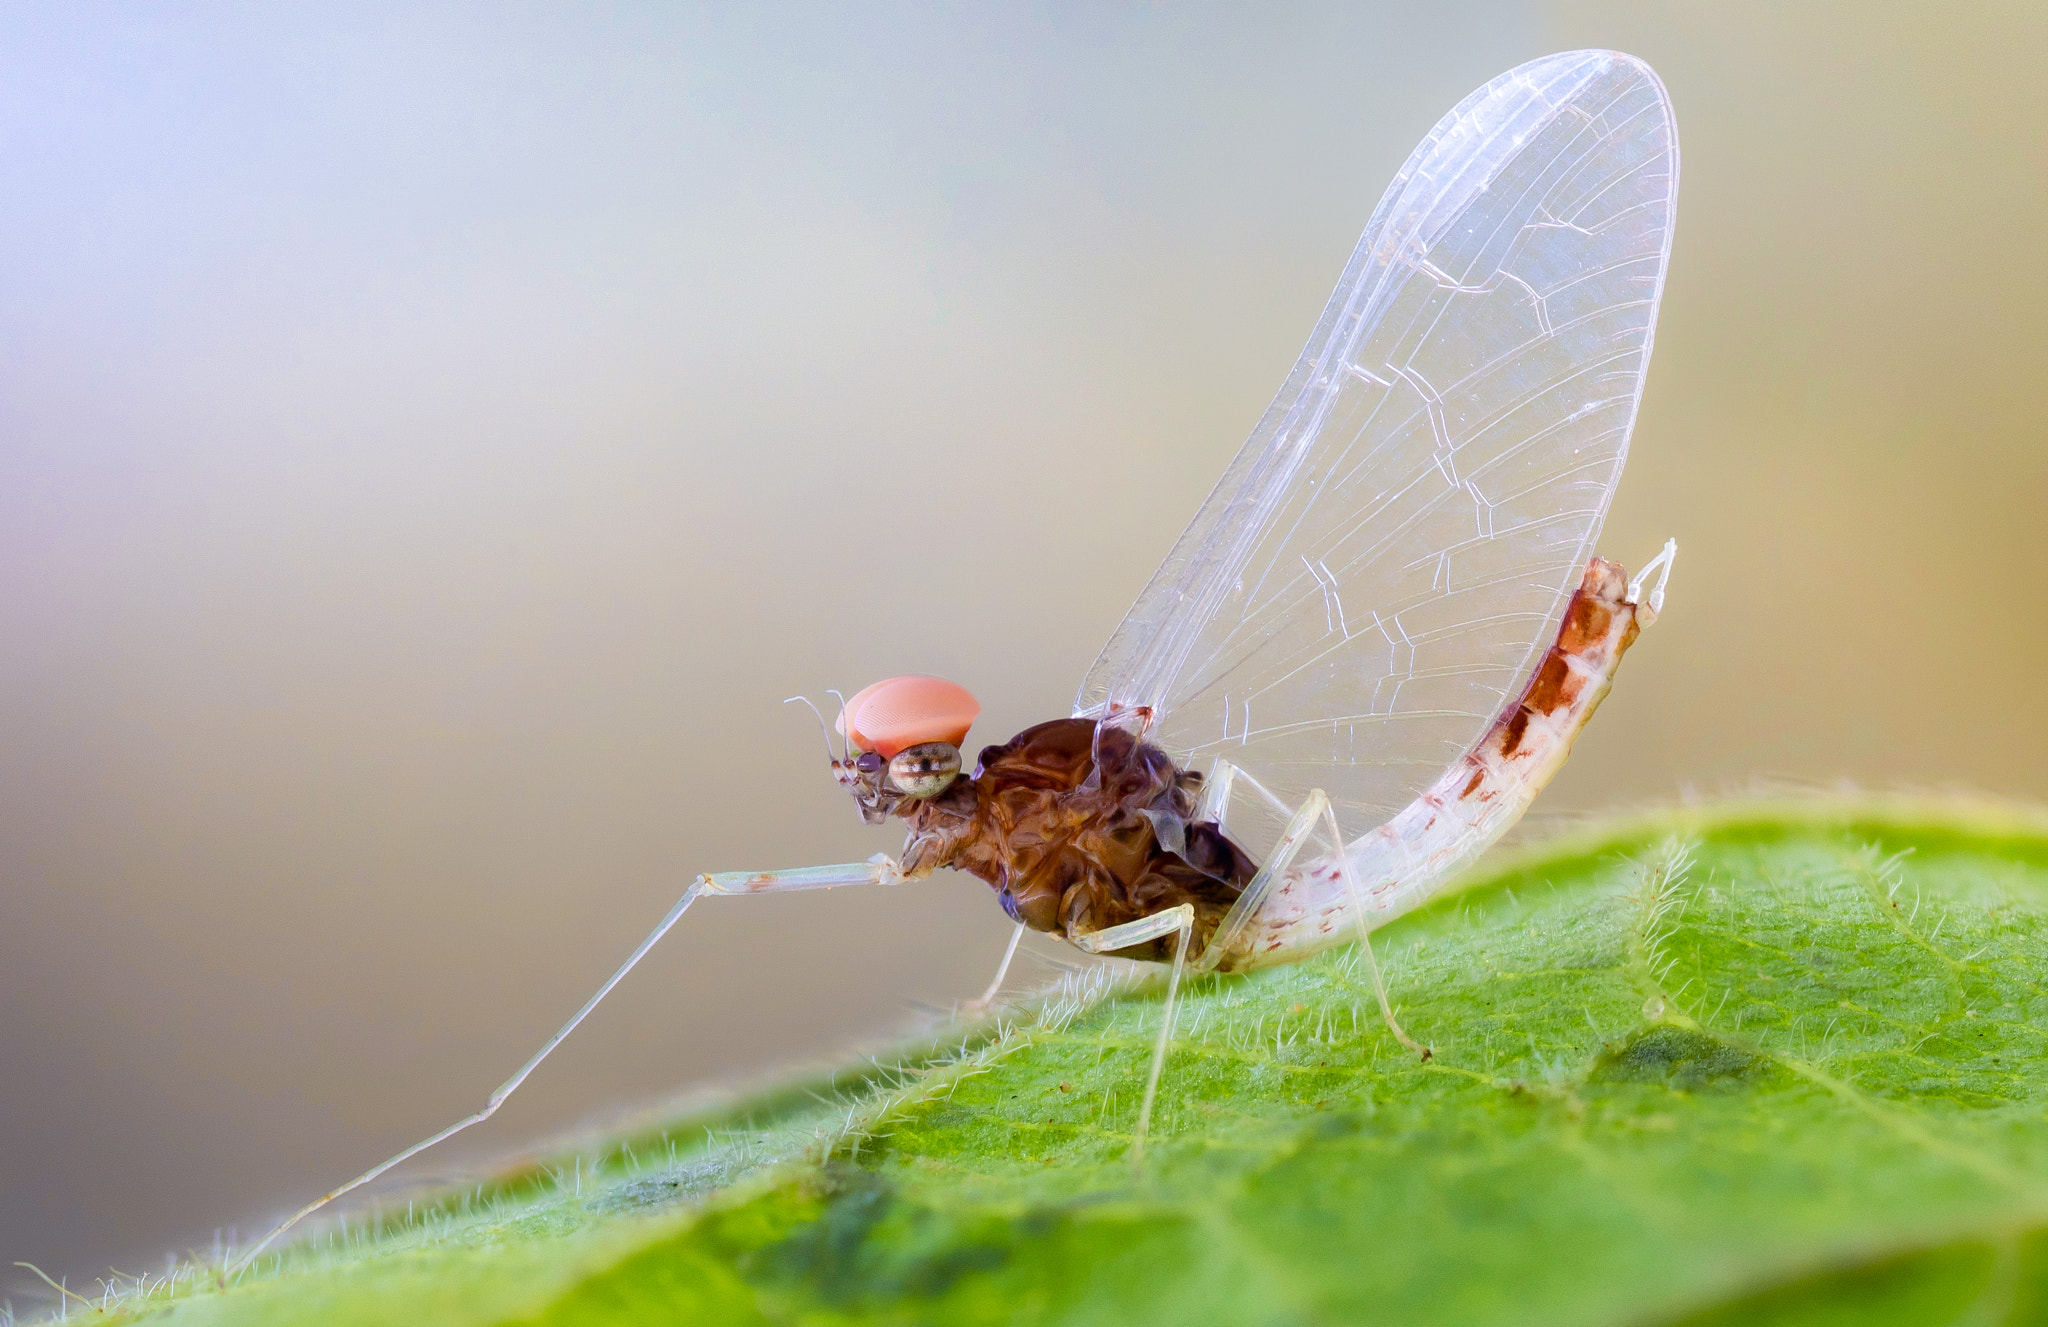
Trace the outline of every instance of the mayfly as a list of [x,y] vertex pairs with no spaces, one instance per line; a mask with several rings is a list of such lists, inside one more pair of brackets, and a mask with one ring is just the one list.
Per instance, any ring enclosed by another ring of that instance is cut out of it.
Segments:
[[492,1114],[699,898],[900,883],[950,866],[984,880],[1016,924],[1004,970],[1024,928],[1053,933],[1085,951],[1170,963],[1167,998],[1131,1152],[1140,1155],[1183,971],[1246,971],[1359,939],[1387,1022],[1407,1046],[1370,953],[1369,931],[1428,899],[1519,819],[1607,692],[1622,655],[1661,609],[1674,543],[1634,577],[1590,553],[1621,472],[1646,373],[1670,246],[1679,160],[1670,104],[1654,72],[1626,54],[1577,50],[1522,64],[1463,99],[1414,150],[1379,204],[1308,344],[1274,401],[1083,680],[1072,716],[1029,727],[964,770],[961,748],[979,707],[962,687],[924,676],[878,682],[842,704],[831,770],[870,825],[901,818],[910,832],[899,860],[700,876],[597,994],[477,1111],[306,1206],[245,1253],[239,1267],[312,1211]]

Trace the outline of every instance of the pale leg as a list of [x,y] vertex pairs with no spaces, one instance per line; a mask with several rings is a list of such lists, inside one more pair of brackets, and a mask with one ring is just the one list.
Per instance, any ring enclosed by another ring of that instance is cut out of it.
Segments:
[[1293,817],[1296,812],[1249,773],[1239,769],[1226,760],[1219,758],[1213,762],[1194,820],[1212,821],[1221,826],[1226,825],[1230,804],[1240,780],[1268,805],[1284,817]]
[[980,1013],[990,1005],[999,991],[1014,958],[1026,926],[1020,922],[1015,926],[996,974],[983,993],[963,1006],[963,1010],[971,1015]]
[[1425,1061],[1432,1057],[1432,1050],[1414,1041],[1400,1025],[1393,1011],[1370,938],[1370,928],[1363,892],[1359,889],[1349,855],[1332,807],[1325,798],[1324,809],[1327,829],[1356,920],[1361,948],[1385,1022],[1402,1045]]
[[[1289,867],[1312,833],[1316,820],[1327,806],[1327,798],[1319,791],[1312,791],[1301,808],[1293,813],[1273,851],[1248,883],[1216,930],[1196,964],[1197,971],[1212,971],[1229,952],[1231,947],[1252,920],[1273,884]],[[1238,776],[1257,787],[1256,782],[1239,772]]]
[[1134,1167],[1141,1164],[1152,1110],[1177,1010],[1177,996],[1193,926],[1194,910],[1191,904],[1183,904],[1134,921],[1069,939],[1082,949],[1096,953],[1110,952],[1177,932],[1175,954],[1169,977],[1168,990],[1135,1130],[1131,1159]]
[[[1315,818],[1324,820],[1358,925],[1361,948],[1385,1022],[1403,1046],[1427,1060],[1433,1052],[1412,1039],[1397,1022],[1370,939],[1368,915],[1331,802],[1321,790],[1312,790],[1299,809],[1293,812],[1276,850],[1249,884],[1216,933],[1196,966],[1203,971],[1219,962],[1240,931],[1248,925],[1274,880],[1288,867],[1305,842]],[[1222,825],[1234,787],[1241,782],[1277,809],[1288,814],[1285,804],[1250,775],[1218,759],[1197,816]],[[1667,576],[1676,543],[1668,543],[1662,557],[1643,571],[1646,576],[1660,564]],[[1662,582],[1660,578],[1655,594],[1661,598]]]
[[483,1108],[404,1150],[302,1208],[273,1229],[238,1260],[229,1271],[239,1276],[271,1242],[325,1205],[461,1131],[490,1118],[538,1066],[577,1027],[675,924],[698,898],[705,895],[741,895],[836,887],[844,885],[893,885],[904,878],[896,862],[880,853],[865,862],[778,872],[733,872],[699,876],[664,918],[593,995],[519,1070],[491,1093]]
[[1211,822],[1220,825],[1224,823],[1233,791],[1235,767],[1227,761],[1220,758],[1214,761],[1205,784],[1202,798],[1193,817],[1196,822]]

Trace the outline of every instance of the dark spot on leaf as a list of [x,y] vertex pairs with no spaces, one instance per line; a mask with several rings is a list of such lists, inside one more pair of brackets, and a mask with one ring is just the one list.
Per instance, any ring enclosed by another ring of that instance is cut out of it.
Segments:
[[1337,1111],[1318,1114],[1310,1123],[1306,1133],[1309,1137],[1319,1141],[1346,1139],[1358,1135],[1366,1126],[1367,1121],[1363,1114],[1353,1111]]
[[944,1294],[963,1276],[996,1271],[1015,1254],[1015,1240],[1006,1221],[959,1222],[922,1204],[904,1200],[889,1181],[859,1166],[840,1164],[827,1168],[832,1188],[818,1217],[762,1251],[758,1266],[775,1280],[800,1282],[828,1303],[851,1307],[875,1300],[935,1298]]
[[1718,1086],[1734,1086],[1734,1082],[1753,1074],[1767,1063],[1749,1052],[1698,1031],[1672,1026],[1657,1026],[1646,1031],[1617,1048],[1604,1049],[1596,1061],[1590,1080],[1601,1083],[1659,1083],[1685,1092]]
[[[1857,1257],[1843,1265],[1823,1266],[1791,1280],[1716,1304],[1672,1323],[1671,1327],[1770,1327],[1777,1324],[1833,1322],[1968,1322],[1975,1305],[2014,1292],[1999,1286],[1993,1247],[1972,1241],[1962,1242],[1890,1256]],[[2027,1311],[2038,1304],[2027,1286],[2006,1322],[2039,1321]],[[2018,1274],[2022,1286],[2039,1275],[2032,1266]],[[2014,1260],[2039,1266],[2036,1259],[2018,1255]]]

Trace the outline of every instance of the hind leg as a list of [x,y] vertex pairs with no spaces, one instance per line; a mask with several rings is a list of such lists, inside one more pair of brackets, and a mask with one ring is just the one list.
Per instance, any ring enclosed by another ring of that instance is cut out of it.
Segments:
[[1319,790],[1312,790],[1299,808],[1291,809],[1250,775],[1218,759],[1197,817],[1222,823],[1239,783],[1290,818],[1279,846],[1219,928],[1202,960],[1205,965],[1221,958],[1241,930],[1249,924],[1274,879],[1288,867],[1305,844],[1315,822],[1321,819],[1339,867],[1358,928],[1362,951],[1385,1022],[1403,1046],[1427,1060],[1433,1053],[1406,1033],[1395,1016],[1370,939],[1369,915],[1330,800]]
[[1325,799],[1323,808],[1326,826],[1340,873],[1344,881],[1358,929],[1360,945],[1385,1022],[1402,1045],[1425,1061],[1433,1057],[1433,1050],[1416,1042],[1400,1025],[1393,1010],[1371,941],[1367,908],[1332,807]]

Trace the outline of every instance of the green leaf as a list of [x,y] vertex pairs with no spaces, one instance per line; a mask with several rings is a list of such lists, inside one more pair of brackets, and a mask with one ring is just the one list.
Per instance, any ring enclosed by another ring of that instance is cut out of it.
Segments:
[[297,1248],[225,1290],[202,1267],[128,1301],[126,1312],[182,1324],[525,1324],[578,1327],[631,1323],[1388,1322],[1465,1324],[2033,1322],[2048,1312],[2048,816],[2033,812],[1863,802],[1732,806],[1614,822],[1493,865],[1457,894],[1378,933],[1376,945],[1406,1028],[1435,1051],[1422,1063],[1386,1031],[1353,950],[1272,972],[1189,983],[1142,1171],[1129,1164],[1130,1134],[1161,1009],[1158,983],[1097,999],[1077,987],[955,1043],[843,1082],[831,1108],[800,1091],[744,1103],[716,1119],[644,1134],[560,1174],[510,1176],[484,1197]]

